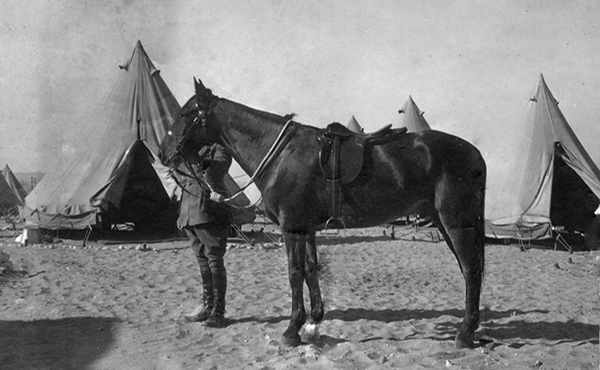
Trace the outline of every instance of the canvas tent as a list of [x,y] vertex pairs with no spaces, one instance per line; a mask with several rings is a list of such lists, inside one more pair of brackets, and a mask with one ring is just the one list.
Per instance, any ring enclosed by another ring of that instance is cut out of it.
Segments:
[[175,185],[166,175],[166,171],[155,159],[160,142],[179,113],[180,106],[147,55],[139,40],[131,57],[125,64],[119,66],[119,75],[111,90],[99,104],[86,125],[89,135],[80,138],[76,159],[66,171],[50,171],[35,188],[26,199],[26,206],[21,215],[29,222],[50,229],[81,229],[95,225],[102,221],[106,223],[132,222],[139,226],[156,226],[173,224],[177,212],[176,205],[170,200],[174,195]]
[[[527,240],[548,238],[552,236],[552,227],[564,222],[573,222],[582,217],[592,218],[600,196],[600,172],[583,147],[561,112],[541,74],[539,81],[527,104],[525,121],[508,134],[488,159],[488,189],[486,199],[486,237]],[[558,215],[559,221],[554,220]]]
[[16,177],[8,165],[6,165],[2,172],[2,174],[7,183],[15,193],[19,199],[22,205],[27,195],[26,191],[22,185]]
[[9,214],[13,214],[13,212],[18,212],[16,208],[23,205],[23,204],[19,197],[5,179],[4,176],[0,176],[0,217]]
[[[125,64],[119,66],[119,76],[112,90],[99,105],[86,127],[89,135],[81,138],[82,144],[77,151],[78,157],[65,172],[49,172],[26,199],[22,215],[28,223],[49,229],[81,229],[100,224],[107,226],[122,223],[133,223],[135,229],[175,228],[179,205],[175,201],[181,196],[175,182],[168,176],[168,169],[162,166],[157,159],[160,142],[179,114],[180,106],[146,53],[139,40],[131,57]],[[254,208],[235,210],[236,223],[250,222],[254,217]],[[231,193],[239,189],[229,177],[225,180]],[[248,205],[249,201],[244,195],[235,199],[239,205]]]
[[431,130],[431,128],[427,122],[424,117],[424,112],[421,112],[410,95],[407,101],[399,112],[400,114],[404,114],[402,121],[401,127],[406,127],[408,130],[408,132],[417,132],[427,130]]
[[357,121],[355,117],[353,115],[346,126],[347,128],[354,132],[364,132],[364,130]]

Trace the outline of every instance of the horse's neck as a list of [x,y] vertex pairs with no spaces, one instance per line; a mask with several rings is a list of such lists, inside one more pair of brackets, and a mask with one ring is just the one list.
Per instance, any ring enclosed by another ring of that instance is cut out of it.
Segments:
[[219,114],[219,118],[221,125],[222,139],[223,143],[230,151],[233,157],[240,165],[244,171],[250,175],[254,173],[262,161],[277,138],[283,127],[280,122],[282,118],[278,116],[257,111],[253,109],[231,101],[225,100],[215,109],[215,113]]

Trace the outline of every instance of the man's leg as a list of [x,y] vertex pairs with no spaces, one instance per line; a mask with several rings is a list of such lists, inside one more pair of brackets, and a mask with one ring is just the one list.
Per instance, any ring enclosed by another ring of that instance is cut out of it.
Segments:
[[210,316],[214,307],[214,297],[213,280],[208,260],[205,254],[205,246],[198,237],[195,228],[186,228],[185,230],[191,242],[191,248],[200,268],[201,278],[203,293],[203,300],[202,305],[198,306],[195,310],[185,317],[186,320],[192,322],[199,322],[206,321]]
[[201,225],[196,228],[197,235],[203,243],[205,253],[212,277],[212,282],[214,301],[214,307],[211,316],[206,322],[206,326],[217,327],[222,327],[225,313],[225,302],[227,286],[227,276],[224,261],[224,257],[226,250],[227,240],[229,225],[219,225],[212,223]]

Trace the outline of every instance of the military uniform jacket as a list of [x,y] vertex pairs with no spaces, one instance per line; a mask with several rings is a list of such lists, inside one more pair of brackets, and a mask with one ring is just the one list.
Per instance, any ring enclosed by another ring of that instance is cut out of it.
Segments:
[[[180,182],[183,188],[179,216],[177,223],[180,228],[214,222],[220,224],[229,224],[231,221],[231,211],[229,206],[224,203],[218,203],[210,200],[210,189],[204,184],[200,184],[196,179],[186,178]],[[227,153],[222,145],[215,143],[204,146],[198,153],[198,163],[190,165],[198,178],[205,179],[213,190],[224,196],[228,196],[224,181],[224,177],[228,172],[232,161],[231,156]],[[202,172],[202,168],[207,168],[203,171]]]

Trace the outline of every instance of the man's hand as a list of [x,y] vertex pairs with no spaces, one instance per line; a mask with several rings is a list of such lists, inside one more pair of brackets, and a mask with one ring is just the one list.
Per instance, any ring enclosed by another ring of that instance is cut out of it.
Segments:
[[210,195],[210,200],[215,202],[219,203],[223,202],[224,198],[224,196],[218,193],[213,191]]

